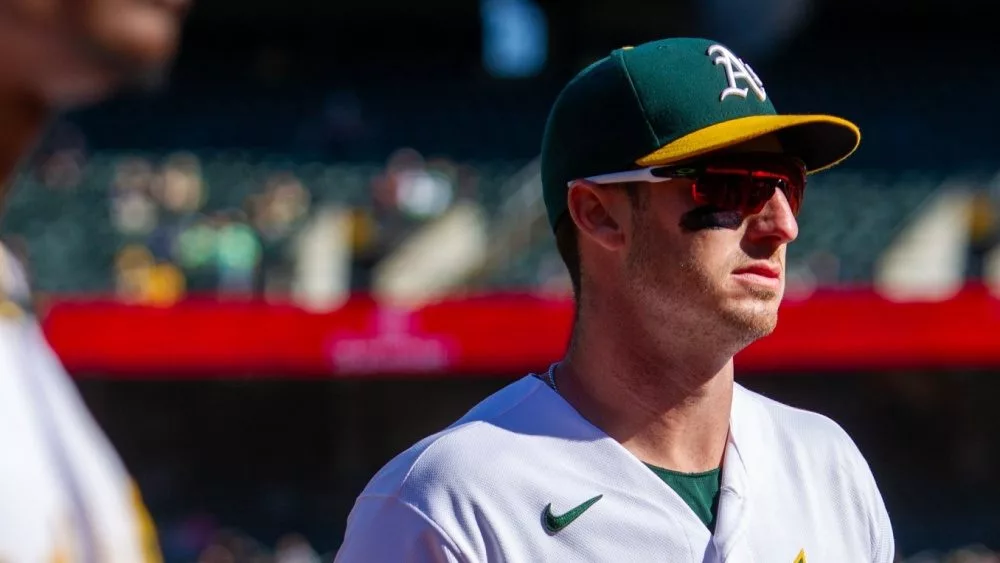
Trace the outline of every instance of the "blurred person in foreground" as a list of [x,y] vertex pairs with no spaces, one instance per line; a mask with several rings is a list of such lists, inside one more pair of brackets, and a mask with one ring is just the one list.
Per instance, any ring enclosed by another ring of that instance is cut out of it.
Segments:
[[[111,562],[132,563],[161,560],[154,530],[133,481],[46,342],[30,310],[28,292],[20,267],[7,251],[0,252],[0,396],[0,558],[3,563],[70,562],[99,563]],[[100,100],[122,88],[155,86],[164,75],[178,45],[187,0],[0,0],[0,167],[5,181],[0,193],[6,200],[14,173],[61,111]]]
[[544,373],[530,374],[488,398],[447,429],[418,443],[379,471],[356,501],[338,558],[341,563],[368,561],[569,561],[772,562],[838,561],[890,563],[894,556],[894,539],[886,510],[869,466],[849,436],[831,419],[774,402],[734,383],[733,355],[774,329],[784,288],[786,246],[796,238],[807,173],[825,169],[851,155],[861,139],[856,125],[829,115],[778,115],[756,73],[726,47],[708,40],[680,38],[620,49],[580,72],[559,95],[548,118],[541,154],[543,197],[559,251],[571,275],[577,314],[567,355]]

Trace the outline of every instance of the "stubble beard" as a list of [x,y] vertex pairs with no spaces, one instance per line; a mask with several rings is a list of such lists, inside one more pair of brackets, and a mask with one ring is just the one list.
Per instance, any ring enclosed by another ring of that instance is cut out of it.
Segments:
[[631,294],[636,297],[638,309],[656,313],[663,317],[665,324],[685,333],[676,336],[697,338],[701,335],[719,345],[728,345],[738,350],[773,332],[777,323],[777,313],[774,303],[780,299],[780,292],[766,287],[747,287],[745,297],[735,303],[721,292],[716,281],[691,258],[678,259],[677,269],[670,273],[668,279],[662,279],[656,265],[657,257],[648,242],[649,238],[644,233],[637,233],[636,244],[630,251],[626,265]]
[[752,300],[751,305],[732,308],[722,308],[721,313],[726,322],[737,332],[743,335],[745,344],[747,345],[760,338],[767,336],[776,328],[777,320],[777,312],[772,309],[772,304],[779,299],[778,292],[770,289],[754,287],[747,290]]

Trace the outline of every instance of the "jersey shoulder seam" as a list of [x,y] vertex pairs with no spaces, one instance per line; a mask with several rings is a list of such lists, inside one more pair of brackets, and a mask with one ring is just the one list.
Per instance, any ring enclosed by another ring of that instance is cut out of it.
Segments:
[[[364,492],[359,496],[358,501],[381,498],[388,499],[399,503],[412,510],[430,525],[438,533],[449,542],[449,546],[454,550],[456,554],[463,561],[467,561],[464,554],[458,550],[454,541],[438,523],[414,504],[402,498],[402,492],[413,471],[431,448],[454,434],[462,432],[466,428],[455,428],[450,430],[446,430],[429,444],[424,449],[413,461],[398,484],[391,493],[368,493]],[[542,384],[539,380],[538,386],[513,404],[488,419],[470,421],[466,426],[475,426],[487,420],[494,420],[506,414],[523,403],[535,394]]]
[[414,470],[428,452],[443,441],[467,430],[472,427],[477,426],[485,422],[496,420],[521,405],[527,400],[535,395],[544,384],[537,380],[535,389],[525,395],[520,399],[502,411],[495,414],[488,419],[474,420],[464,424],[457,428],[446,430],[429,444],[424,449],[413,461],[398,485],[395,494],[399,496]]
[[447,548],[451,550],[460,561],[467,562],[468,560],[465,554],[458,548],[457,544],[449,534],[436,522],[415,505],[401,498],[396,494],[375,493],[373,494],[365,494],[358,500],[373,499],[385,499],[396,502],[415,513],[418,517],[429,525],[447,544]]

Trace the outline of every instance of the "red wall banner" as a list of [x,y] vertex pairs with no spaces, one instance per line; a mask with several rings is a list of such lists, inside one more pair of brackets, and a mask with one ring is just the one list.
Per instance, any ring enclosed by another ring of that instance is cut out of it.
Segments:
[[[358,297],[335,311],[315,313],[294,306],[252,302],[190,300],[170,307],[136,306],[100,301],[64,301],[53,304],[42,322],[51,344],[71,372],[83,376],[142,378],[149,377],[346,377],[382,375],[430,376],[512,375],[543,368],[563,353],[572,321],[572,304],[568,299],[526,295],[488,295],[441,301],[414,309],[397,309]],[[736,364],[741,372],[908,368],[1000,367],[1000,301],[985,291],[971,288],[945,301],[896,303],[866,289],[821,291],[804,300],[783,303],[777,330],[739,354]]]

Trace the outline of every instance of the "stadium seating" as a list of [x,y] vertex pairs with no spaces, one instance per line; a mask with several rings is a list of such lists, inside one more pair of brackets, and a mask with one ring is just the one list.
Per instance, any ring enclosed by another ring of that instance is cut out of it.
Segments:
[[[115,177],[137,163],[149,172],[148,184],[140,190],[147,195],[162,178],[162,169],[169,156],[153,153],[119,153],[99,152],[89,157],[69,185],[56,185],[45,177],[44,163],[26,169],[19,178],[5,216],[5,238],[25,245],[34,283],[39,291],[66,293],[108,293],[114,286],[114,264],[116,253],[126,244],[139,243],[149,245],[157,258],[170,258],[168,249],[156,237],[173,235],[160,232],[218,212],[248,211],[250,197],[263,193],[269,183],[277,178],[292,177],[307,189],[313,205],[335,204],[351,208],[371,208],[373,180],[384,170],[380,164],[359,164],[327,163],[234,151],[205,153],[198,156],[196,175],[200,177],[203,203],[187,213],[171,213],[157,205],[157,220],[152,232],[127,233],[116,227],[112,218],[116,197],[121,196]],[[522,166],[522,161],[480,162],[467,171],[472,192],[488,210],[496,208],[504,198],[503,183]]]
[[789,246],[788,257],[789,269],[808,264],[810,258],[822,253],[835,256],[839,265],[838,279],[826,281],[844,283],[860,283],[872,280],[874,265],[882,250],[888,246],[907,220],[943,181],[942,176],[930,173],[896,174],[863,173],[847,171],[830,171],[811,179],[799,220],[800,231],[798,240]]

